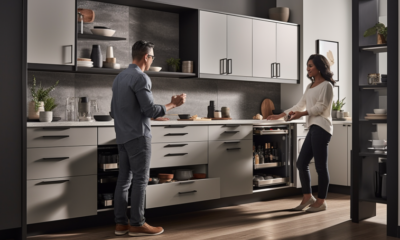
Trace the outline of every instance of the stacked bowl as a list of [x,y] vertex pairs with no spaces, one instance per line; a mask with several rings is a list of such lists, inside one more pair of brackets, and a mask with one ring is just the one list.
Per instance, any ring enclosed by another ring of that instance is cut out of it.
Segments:
[[78,58],[77,61],[77,66],[79,67],[83,67],[92,68],[93,66],[93,61],[90,60],[92,59],[86,58]]

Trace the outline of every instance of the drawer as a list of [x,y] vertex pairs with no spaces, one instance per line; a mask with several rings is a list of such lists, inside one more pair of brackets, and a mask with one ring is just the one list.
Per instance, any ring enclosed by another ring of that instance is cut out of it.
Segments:
[[48,127],[44,128],[27,128],[27,147],[30,148],[43,147],[82,146],[97,146],[97,127],[78,128],[76,127],[72,128],[66,127]]
[[209,126],[209,140],[233,140],[248,139],[252,139],[252,135],[253,129],[252,125],[234,125],[226,124],[228,125],[223,125]]
[[97,146],[85,146],[81,147],[66,147],[44,148],[32,148],[27,150],[27,179],[38,179],[51,178],[97,174]]
[[199,141],[208,141],[208,126],[187,126],[181,125],[183,126],[153,126],[151,130],[152,138],[152,143],[163,142],[186,142],[190,141],[194,142]]
[[95,215],[97,214],[97,178],[96,174],[91,176],[86,176],[62,178],[58,178],[43,180],[33,180],[27,181],[27,222],[28,224],[45,222],[79,217]]
[[152,155],[150,164],[150,168],[155,168],[168,167],[190,165],[208,164],[208,142],[187,142],[185,143],[152,143]]
[[115,145],[117,144],[116,139],[116,135],[114,127],[99,127],[98,130],[98,145]]
[[152,208],[175,205],[194,202],[216,199],[220,198],[220,182],[219,178],[209,178],[211,179],[206,179],[173,183],[150,185],[147,187],[146,194],[146,209]]
[[297,136],[306,136],[308,132],[308,128],[306,128],[306,124],[297,124]]

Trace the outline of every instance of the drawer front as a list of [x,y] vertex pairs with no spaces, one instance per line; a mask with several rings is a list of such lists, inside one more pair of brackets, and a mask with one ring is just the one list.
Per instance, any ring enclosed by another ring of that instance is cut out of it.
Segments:
[[187,142],[185,143],[152,143],[152,155],[150,164],[150,168],[170,167],[177,166],[191,165],[208,164],[208,142]]
[[194,202],[216,199],[220,198],[220,182],[219,178],[210,178],[201,180],[189,181],[177,183],[173,183],[153,185],[148,186],[146,192],[146,209],[152,208],[175,205]]
[[152,136],[152,143],[163,142],[186,142],[190,141],[194,142],[199,141],[208,141],[208,126],[153,126],[151,130]]
[[116,135],[114,127],[99,127],[98,130],[98,145],[115,145],[117,144],[116,139]]
[[45,222],[79,217],[95,215],[97,214],[97,200],[96,196],[97,192],[97,178],[96,174],[91,176],[86,176],[63,178],[58,178],[43,180],[33,180],[27,181],[27,222],[28,224]]
[[97,146],[84,146],[82,147],[66,147],[44,148],[32,148],[27,150],[27,179],[38,179],[51,178],[97,174]]
[[212,140],[233,140],[248,139],[252,139],[252,125],[219,125],[215,126],[209,126],[209,139]]
[[307,125],[303,124],[297,124],[297,136],[306,136],[308,132],[308,128],[304,127]]
[[79,128],[58,128],[53,127],[49,128],[27,128],[27,147],[30,148],[42,147],[77,146],[93,146],[97,145],[97,127]]

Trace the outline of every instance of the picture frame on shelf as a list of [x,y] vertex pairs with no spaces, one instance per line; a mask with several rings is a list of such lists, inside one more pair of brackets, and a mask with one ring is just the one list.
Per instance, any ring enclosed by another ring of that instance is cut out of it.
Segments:
[[333,73],[333,78],[337,83],[339,80],[339,42],[326,40],[317,39],[316,42],[316,53],[325,56],[328,60],[330,64],[330,69]]

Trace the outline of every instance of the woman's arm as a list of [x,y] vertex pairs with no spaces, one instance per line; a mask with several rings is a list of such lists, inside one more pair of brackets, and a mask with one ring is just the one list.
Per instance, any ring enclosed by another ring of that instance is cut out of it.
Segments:
[[309,116],[318,116],[322,114],[330,105],[332,103],[333,97],[333,88],[331,84],[326,84],[326,87],[322,90],[317,102],[316,103],[312,108],[307,110]]

